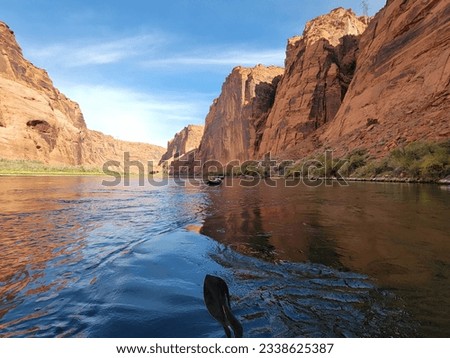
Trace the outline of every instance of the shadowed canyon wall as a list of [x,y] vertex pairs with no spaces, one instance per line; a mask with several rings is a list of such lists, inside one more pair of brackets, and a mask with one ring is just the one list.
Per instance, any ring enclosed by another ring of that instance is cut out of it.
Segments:
[[203,161],[213,159],[225,163],[235,160],[245,161],[255,156],[256,149],[261,139],[262,132],[266,125],[267,116],[273,104],[276,88],[284,69],[273,66],[267,67],[260,65],[252,68],[235,67],[223,85],[221,95],[214,101],[206,118],[205,131],[198,152],[198,158]]
[[185,165],[186,161],[193,160],[201,141],[204,131],[204,126],[196,125],[188,125],[175,135],[174,138],[169,141],[167,147],[167,151],[162,156],[159,165],[163,166],[165,171],[171,174],[174,174],[174,168]]
[[198,148],[203,135],[204,130],[204,126],[196,125],[188,125],[179,132],[168,142],[167,149],[166,153],[162,155],[160,164],[165,161],[169,162],[182,156]]

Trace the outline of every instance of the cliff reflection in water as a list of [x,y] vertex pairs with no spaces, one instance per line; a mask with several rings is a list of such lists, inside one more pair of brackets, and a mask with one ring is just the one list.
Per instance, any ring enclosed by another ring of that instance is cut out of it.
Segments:
[[211,214],[206,216],[201,232],[223,243],[229,244],[239,251],[269,260],[283,260],[319,263],[336,268],[362,272],[375,276],[384,283],[399,282],[409,283],[428,280],[434,274],[426,264],[433,260],[448,260],[446,254],[450,248],[446,229],[448,225],[442,215],[448,208],[442,198],[433,194],[440,191],[439,187],[425,186],[418,190],[416,186],[352,183],[347,189],[334,182],[333,187],[316,188],[304,186],[293,188],[284,187],[280,181],[278,188],[272,188],[263,184],[253,187],[235,185],[210,192]]
[[[65,182],[54,178],[36,177],[34,178],[2,178],[2,189],[0,193],[0,201],[2,205],[1,218],[1,229],[0,292],[0,321],[8,311],[27,302],[27,296],[39,295],[41,302],[49,300],[70,283],[75,278],[70,270],[71,265],[78,262],[84,246],[84,234],[88,229],[83,223],[80,211],[65,210],[61,198],[61,193],[66,193],[64,200],[78,200],[81,196],[82,178],[73,178]],[[48,267],[62,268],[51,277],[44,277],[44,273]],[[47,313],[35,308],[35,313],[26,317],[27,320],[36,319]],[[32,326],[24,330],[23,334],[34,332],[36,327]],[[13,323],[18,325],[26,318],[20,317]]]
[[212,206],[222,208],[216,214],[206,218],[201,232],[233,247],[238,251],[271,261],[286,260],[301,262],[307,261],[321,263],[329,266],[342,267],[337,251],[336,242],[327,235],[326,229],[323,225],[319,206],[304,202],[289,202],[285,196],[279,197],[276,191],[262,185],[255,188],[243,187],[238,186],[232,190],[225,189],[219,196],[211,194]]
[[[319,263],[344,271],[351,271],[366,274],[382,287],[401,291],[407,301],[424,321],[432,321],[439,318],[427,315],[429,305],[447,307],[450,294],[450,241],[448,235],[450,228],[445,213],[449,209],[450,197],[437,186],[365,183],[351,183],[349,187],[341,187],[335,182],[332,187],[307,187],[287,188],[282,185],[272,188],[263,184],[256,187],[248,187],[234,184],[232,188],[224,186],[219,190],[211,190],[210,197],[212,210],[210,215],[206,216],[201,232],[223,243],[228,244],[242,253],[271,261],[281,260]],[[442,335],[442,329],[435,334]]]
[[203,307],[202,285],[206,272],[226,278],[233,296],[233,309],[240,318],[249,337],[325,337],[448,336],[450,332],[449,312],[450,272],[447,212],[450,207],[450,194],[436,186],[354,183],[347,187],[322,187],[271,188],[261,183],[258,187],[196,186],[180,187],[173,181],[164,187],[138,186],[137,178],[130,186],[102,187],[100,178],[54,177],[0,177],[0,337],[218,337],[224,332]]

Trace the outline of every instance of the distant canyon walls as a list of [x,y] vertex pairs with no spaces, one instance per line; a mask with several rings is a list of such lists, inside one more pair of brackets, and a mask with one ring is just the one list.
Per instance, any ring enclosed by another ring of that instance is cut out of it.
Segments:
[[449,94],[450,76],[450,4],[444,0],[392,0],[372,19],[357,16],[350,10],[339,8],[308,22],[302,35],[288,40],[284,70],[275,67],[235,68],[226,80],[219,98],[215,100],[205,121],[205,132],[198,151],[198,159],[205,160],[212,159],[227,163],[232,160],[260,159],[268,152],[281,159],[299,159],[329,147],[340,156],[356,149],[366,149],[375,157],[382,157],[398,146],[417,140],[439,141],[450,138]]
[[203,135],[204,130],[204,126],[198,125],[188,125],[175,135],[173,139],[168,142],[167,151],[162,155],[160,164],[165,161],[169,162],[179,158],[194,150],[198,148]]
[[20,47],[17,43],[14,34],[5,23],[0,22],[0,158],[9,159],[37,160],[48,164],[81,165],[96,167],[101,167],[107,160],[116,160],[123,163],[125,151],[130,153],[130,158],[141,161],[145,163],[149,160],[158,162],[164,151],[163,147],[140,143],[132,143],[118,140],[87,128],[82,113],[78,104],[72,101],[54,87],[52,82],[46,71],[36,67],[24,58]]
[[167,151],[162,156],[160,160],[159,165],[163,167],[164,171],[173,174],[175,168],[180,166],[186,165],[186,162],[193,159],[200,144],[204,131],[204,126],[198,125],[188,125],[179,132],[168,142]]

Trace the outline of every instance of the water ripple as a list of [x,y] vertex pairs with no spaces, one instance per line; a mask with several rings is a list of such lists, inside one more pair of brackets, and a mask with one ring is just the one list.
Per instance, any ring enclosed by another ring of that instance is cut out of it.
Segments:
[[[448,223],[439,218],[439,212],[445,212],[445,200],[439,199],[437,209],[429,209],[429,195],[423,211],[430,210],[431,224],[415,216],[404,207],[393,209],[392,220],[383,213],[392,195],[381,190],[353,189],[355,193],[319,191],[273,192],[259,188],[184,188],[174,185],[158,188],[132,186],[127,188],[102,188],[96,178],[1,178],[0,245],[0,337],[223,337],[223,329],[209,315],[204,306],[202,292],[203,279],[206,273],[219,275],[229,282],[234,312],[242,320],[246,337],[409,337],[445,333],[449,326],[445,314],[449,297],[446,283],[449,279],[448,242],[444,237]],[[386,217],[382,230],[371,221],[377,217]],[[398,213],[407,211],[407,218],[397,227]],[[357,196],[369,198],[356,206],[351,201]],[[399,285],[381,288],[380,281]],[[356,218],[344,216],[349,209]],[[408,230],[408,240],[403,240],[404,230]],[[413,209],[416,213],[416,197],[414,192]],[[365,205],[372,202],[378,204],[368,209]],[[419,229],[423,235],[414,236]]]
[[402,336],[409,337],[417,335],[416,325],[406,312],[403,304],[399,304],[398,298],[377,289],[367,276],[353,273],[341,272],[322,265],[281,262],[275,264],[244,256],[226,247],[221,246],[212,255],[213,259],[222,266],[231,268],[233,273],[228,279],[233,282],[232,289],[236,296],[236,311],[244,317],[244,326],[251,337],[370,337]]

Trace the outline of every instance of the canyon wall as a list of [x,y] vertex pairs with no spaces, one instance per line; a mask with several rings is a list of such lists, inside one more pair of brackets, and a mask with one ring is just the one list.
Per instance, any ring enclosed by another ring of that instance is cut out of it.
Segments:
[[81,165],[99,167],[108,160],[117,160],[123,163],[124,151],[130,152],[131,157],[145,162],[149,160],[158,161],[164,151],[162,147],[139,143],[131,143],[117,140],[112,137],[88,129],[79,106],[55,88],[46,71],[36,67],[24,58],[20,47],[17,43],[14,34],[6,24],[0,22],[0,158],[11,159],[37,160],[48,164]]
[[338,8],[307,23],[302,35],[291,38],[288,42],[286,53],[285,68],[258,65],[253,68],[236,67],[226,79],[219,97],[215,99],[206,118],[203,137],[198,130],[192,143],[189,127],[178,134],[166,149],[141,143],[135,144],[120,141],[87,128],[79,106],[57,90],[46,72],[34,66],[24,58],[11,30],[0,21],[0,158],[38,160],[48,163],[99,166],[108,160],[123,161],[123,152],[128,151],[134,160],[171,161],[192,152],[200,161],[216,160],[226,163],[236,160],[260,159],[268,152],[281,159],[298,159],[331,147],[339,157],[355,149],[367,149],[373,157],[383,157],[397,147],[416,140],[441,141],[450,138],[450,31],[450,4],[444,0],[390,0],[371,21],[366,17],[358,17],[350,10]]
[[340,154],[358,148],[367,148],[374,157],[381,157],[393,149],[405,143],[420,140],[435,142],[450,138],[450,2],[443,0],[429,0],[419,1],[391,0],[373,19],[360,41],[360,49],[355,76],[345,98],[335,118],[319,137],[322,146],[332,147]]
[[368,18],[356,16],[352,11],[338,8],[325,15],[321,16],[307,23],[302,36],[297,36],[289,39],[286,52],[285,73],[278,87],[274,105],[268,117],[267,122],[258,151],[260,157],[269,151],[276,156],[289,149],[302,144],[306,138],[326,123],[331,122],[338,111],[350,83],[353,77],[356,64],[360,36],[366,28],[368,23]]
[[[384,157],[395,148],[414,141],[439,142],[450,138],[450,30],[450,4],[444,0],[390,0],[374,18],[358,17],[350,10],[338,8],[307,23],[302,36],[293,37],[288,41],[284,75],[280,69],[272,85],[269,78],[262,82],[270,85],[269,97],[253,91],[251,98],[244,97],[248,74],[256,70],[237,67],[226,80],[219,98],[214,102],[206,119],[205,137],[201,144],[201,160],[260,159],[268,152],[280,159],[298,159],[332,148],[339,157],[356,149],[365,149],[375,158]],[[248,110],[248,104],[262,102],[264,109],[256,114]]]
[[160,165],[164,162],[170,162],[181,157],[198,148],[200,144],[203,134],[204,130],[204,126],[198,125],[188,125],[175,135],[168,143],[166,152],[161,156]]
[[253,68],[235,67],[222,86],[222,91],[219,97],[215,99],[205,120],[205,131],[198,152],[198,159],[205,161],[211,159],[226,163],[235,160],[244,161],[254,157],[266,124],[267,116],[273,104],[276,88],[283,72],[282,68],[273,66],[267,67],[259,65]]
[[173,175],[179,175],[188,174],[188,166],[192,171],[195,164],[195,160],[197,156],[197,151],[203,136],[204,130],[204,126],[196,125],[188,125],[175,135],[173,139],[168,142],[166,153],[161,157],[159,164],[163,169],[164,172]]

